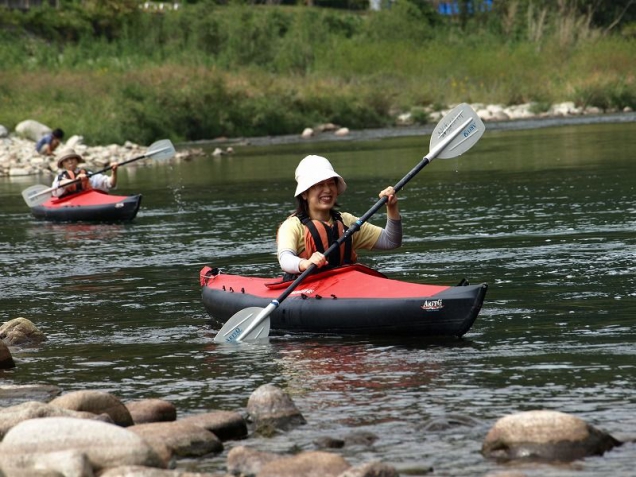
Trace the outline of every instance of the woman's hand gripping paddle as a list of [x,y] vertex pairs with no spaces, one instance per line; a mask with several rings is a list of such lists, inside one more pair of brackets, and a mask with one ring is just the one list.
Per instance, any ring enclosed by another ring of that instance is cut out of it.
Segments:
[[[27,205],[32,208],[41,205],[51,198],[51,193],[57,189],[69,186],[80,181],[82,179],[76,179],[56,188],[49,187],[39,184],[34,185],[22,191],[22,195]],[[176,150],[170,140],[166,139],[155,142],[152,144],[144,155],[136,157],[120,162],[117,166],[121,166],[146,158],[152,158],[159,161],[168,159],[174,156]],[[100,174],[111,170],[113,166],[110,166],[89,175]]]
[[[420,170],[437,157],[441,159],[449,159],[459,156],[471,148],[484,133],[485,127],[482,121],[468,104],[463,103],[445,115],[435,128],[431,136],[429,153],[403,178],[394,187],[397,194]],[[299,275],[279,297],[273,300],[266,308],[252,307],[244,309],[234,314],[224,325],[214,338],[215,343],[232,343],[265,338],[269,335],[270,323],[269,316],[317,266],[312,263],[303,273]],[[382,197],[372,208],[361,217],[334,243],[323,253],[326,257],[335,250],[351,235],[360,229],[361,225],[365,222],[386,203],[388,197]]]

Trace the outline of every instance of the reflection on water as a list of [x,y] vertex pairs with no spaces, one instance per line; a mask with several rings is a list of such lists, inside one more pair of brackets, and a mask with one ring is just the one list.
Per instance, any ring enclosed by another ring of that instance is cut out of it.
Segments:
[[[120,189],[144,193],[144,203],[134,222],[122,225],[49,224],[31,219],[19,193],[31,183],[0,184],[5,205],[1,211],[0,278],[3,320],[24,316],[33,320],[49,339],[40,349],[15,349],[16,369],[1,374],[5,382],[18,384],[49,383],[66,390],[105,389],[127,400],[159,396],[174,402],[181,416],[212,409],[242,410],[254,388],[272,382],[288,390],[309,424],[264,441],[252,437],[241,443],[265,450],[287,452],[293,448],[314,449],[314,441],[322,436],[341,437],[355,431],[368,431],[380,437],[372,445],[340,450],[351,464],[379,459],[404,469],[433,467],[435,475],[472,476],[505,469],[480,457],[480,443],[495,420],[509,413],[531,409],[551,409],[572,413],[615,435],[636,435],[635,360],[636,272],[636,209],[631,157],[636,146],[636,123],[557,128],[537,131],[488,132],[464,158],[431,163],[400,195],[405,227],[405,245],[398,251],[361,254],[362,261],[393,277],[422,283],[455,284],[462,278],[490,284],[489,294],[474,328],[462,339],[355,339],[330,336],[281,336],[236,346],[218,345],[202,305],[198,280],[199,269],[207,263],[239,274],[279,276],[274,252],[276,227],[292,209],[293,171],[301,155],[320,152],[331,159],[350,187],[341,201],[345,210],[360,214],[372,207],[382,187],[398,181],[421,157],[428,137],[245,149],[232,156],[136,170],[133,175],[121,170]],[[563,476],[630,475],[635,447],[625,446],[604,456],[565,466],[520,467],[529,476]],[[197,469],[223,469],[226,453],[197,461]],[[370,220],[381,225],[386,218],[379,214]]]

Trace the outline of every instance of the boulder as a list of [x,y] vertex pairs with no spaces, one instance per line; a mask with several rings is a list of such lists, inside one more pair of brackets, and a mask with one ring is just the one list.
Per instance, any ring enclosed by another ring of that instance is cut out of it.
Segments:
[[186,417],[180,420],[182,422],[190,422],[207,430],[213,433],[222,441],[246,438],[248,433],[247,425],[243,417],[238,412],[224,411],[214,411],[207,413],[199,414]]
[[78,411],[83,411],[95,414],[105,414],[109,415],[113,422],[118,425],[124,427],[130,426],[134,424],[131,414],[123,403],[115,396],[109,393],[91,390],[83,390],[61,395],[50,402],[52,406]]
[[86,455],[94,471],[124,465],[139,465],[153,467],[166,468],[168,463],[162,460],[147,442],[134,433],[115,425],[97,421],[64,417],[46,417],[26,420],[18,424],[7,433],[0,444],[0,462],[10,459],[37,460],[39,455],[72,451],[81,453]]
[[7,322],[0,326],[0,339],[10,346],[23,345],[34,345],[39,344],[46,340],[45,335],[29,320],[20,316]]
[[259,387],[252,393],[248,401],[247,408],[247,412],[258,427],[262,427],[273,426],[274,428],[285,429],[292,427],[299,424],[305,424],[306,421],[289,396],[279,388],[271,384],[267,384]]
[[160,399],[143,399],[143,400],[124,403],[130,413],[133,420],[134,424],[141,424],[155,422],[166,422],[175,421],[177,417],[176,407],[170,402]]
[[51,128],[37,121],[30,119],[21,122],[16,126],[15,130],[17,134],[24,138],[29,139],[36,142],[45,135],[53,131]]
[[529,460],[563,462],[568,462],[590,456],[602,454],[621,444],[618,440],[578,418],[561,412],[545,410],[538,410],[514,414],[500,419],[489,431],[482,445],[482,454],[487,457],[504,461],[524,459]]

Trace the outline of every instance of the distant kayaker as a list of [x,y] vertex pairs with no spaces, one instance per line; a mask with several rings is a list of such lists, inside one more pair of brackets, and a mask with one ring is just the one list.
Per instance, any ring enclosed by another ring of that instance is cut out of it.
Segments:
[[[112,175],[110,176],[103,174],[91,174],[90,172],[77,166],[85,160],[71,148],[66,148],[59,152],[57,164],[59,169],[64,169],[58,174],[53,182],[52,187],[56,188],[51,194],[56,197],[61,197],[84,190],[91,189],[96,189],[108,192],[117,186],[117,169],[118,163],[114,162],[109,165],[112,167]],[[77,179],[81,181],[65,187],[59,187]]]
[[40,140],[36,142],[35,148],[38,153],[49,156],[54,154],[55,149],[59,146],[64,136],[64,131],[58,128],[51,132],[44,135]]
[[359,219],[350,213],[338,211],[337,197],[344,192],[347,186],[343,178],[335,172],[331,164],[326,158],[315,155],[309,155],[300,162],[295,171],[297,186],[295,193],[297,208],[280,226],[277,235],[277,250],[280,266],[286,274],[297,275],[303,272],[313,263],[318,267],[333,267],[357,261],[356,249],[390,250],[399,247],[402,242],[402,223],[398,205],[398,199],[393,187],[388,187],[379,193],[379,197],[387,196],[387,222],[384,228],[366,222],[337,249],[326,258],[322,253]]

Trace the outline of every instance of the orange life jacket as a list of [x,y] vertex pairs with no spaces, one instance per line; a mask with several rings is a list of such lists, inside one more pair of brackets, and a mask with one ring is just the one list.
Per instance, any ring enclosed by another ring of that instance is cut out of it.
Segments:
[[[92,187],[89,180],[87,179],[85,188],[82,181],[78,181],[78,182],[72,185],[65,187],[65,192],[59,197],[61,198],[71,194],[85,190],[91,189]],[[82,173],[87,174],[87,170],[81,169],[80,170],[74,171],[66,170],[59,174],[58,181],[63,181],[61,180],[68,179],[73,180],[77,178],[78,175]]]
[[[305,227],[305,249],[299,256],[304,259],[309,259],[313,253],[317,251],[323,253],[345,233],[349,229],[345,225],[339,212],[332,211],[333,226],[319,220],[312,220],[307,216],[299,213],[298,218]],[[349,236],[340,246],[326,257],[328,262],[327,268],[332,268],[346,264],[356,263],[357,259],[357,255],[354,250],[352,244],[352,236]]]

